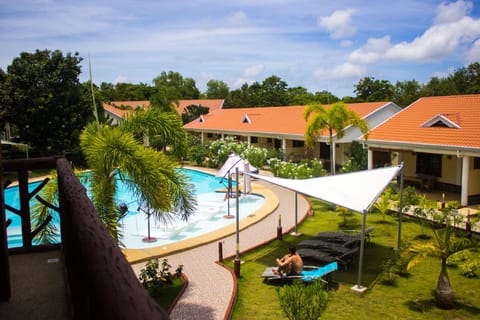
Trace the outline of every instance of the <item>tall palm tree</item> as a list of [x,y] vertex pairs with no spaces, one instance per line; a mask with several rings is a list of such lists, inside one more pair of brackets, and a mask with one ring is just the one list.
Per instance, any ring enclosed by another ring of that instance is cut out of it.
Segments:
[[[447,270],[447,259],[454,254],[466,250],[480,246],[478,241],[472,238],[457,236],[454,227],[456,218],[451,214],[452,210],[448,208],[435,216],[433,220],[437,223],[431,225],[434,236],[435,242],[429,243],[422,243],[413,245],[408,249],[406,253],[408,261],[407,270],[409,270],[427,257],[435,257],[441,259],[441,270],[437,282],[435,299],[438,307],[446,309],[450,309],[454,307],[454,296]],[[439,229],[438,226],[444,226]]]
[[306,143],[308,148],[313,148],[315,141],[321,134],[321,130],[327,129],[329,136],[331,169],[331,174],[335,175],[335,147],[333,139],[334,132],[336,135],[336,140],[341,139],[345,134],[345,129],[349,126],[358,127],[365,136],[366,138],[369,130],[368,123],[353,111],[348,109],[343,102],[337,102],[326,109],[321,103],[315,103],[307,105],[304,110],[304,118],[307,123],[305,134]]
[[[167,222],[176,215],[185,221],[194,211],[196,202],[194,198],[192,185],[187,182],[187,178],[176,169],[176,163],[162,153],[147,147],[143,144],[142,139],[146,131],[161,136],[166,143],[175,144],[177,140],[184,137],[181,121],[177,115],[152,111],[147,111],[133,114],[120,125],[115,127],[95,122],[88,125],[81,134],[81,147],[92,173],[88,175],[77,173],[83,183],[89,182],[92,201],[100,217],[115,240],[120,243],[120,235],[118,231],[118,224],[126,209],[124,205],[115,203],[117,180],[120,180],[127,185],[139,202],[149,207],[151,212],[162,222]],[[47,202],[56,205],[57,201],[57,191],[56,174],[52,172],[51,177],[53,183],[49,183],[41,192],[41,197]],[[50,214],[49,208],[38,201],[32,208],[34,225],[40,225]],[[35,238],[43,243],[50,243],[54,241],[57,230],[52,220]]]
[[114,238],[118,241],[118,212],[114,197],[116,192],[116,181],[121,180],[125,183],[137,199],[151,208],[158,219],[168,222],[175,214],[186,220],[194,212],[195,204],[192,188],[188,182],[186,176],[176,170],[176,163],[162,153],[145,146],[142,141],[142,132],[175,136],[175,131],[182,131],[181,121],[177,122],[167,113],[163,113],[146,111],[145,113],[134,114],[118,127],[113,127],[102,124],[89,124],[81,134],[80,142],[81,148],[86,158],[88,166],[92,171],[90,189],[92,201],[100,216]]

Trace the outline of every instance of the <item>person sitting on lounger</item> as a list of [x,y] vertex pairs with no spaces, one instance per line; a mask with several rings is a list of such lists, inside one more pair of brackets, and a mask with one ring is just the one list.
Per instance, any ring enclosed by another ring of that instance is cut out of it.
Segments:
[[274,269],[273,272],[280,275],[285,274],[289,276],[292,275],[298,275],[302,272],[303,266],[303,261],[300,255],[296,251],[296,247],[292,245],[288,247],[289,253],[284,256],[280,259],[277,258],[276,261],[279,269]]

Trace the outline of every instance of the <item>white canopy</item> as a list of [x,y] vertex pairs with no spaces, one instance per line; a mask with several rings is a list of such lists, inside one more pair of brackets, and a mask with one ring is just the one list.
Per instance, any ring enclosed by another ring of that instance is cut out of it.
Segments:
[[273,177],[250,173],[251,176],[292,190],[303,194],[327,201],[347,208],[360,213],[367,212],[395,176],[399,173],[401,166],[393,166],[376,169],[367,170],[330,176],[307,179],[290,179]]
[[236,170],[236,168],[238,168],[240,173],[243,173],[246,169],[245,170],[246,166],[247,163],[248,165],[249,172],[258,172],[258,169],[249,164],[248,163],[248,161],[243,159],[239,156],[234,153],[230,154],[227,160],[217,173],[217,177],[225,178],[230,172],[230,174],[234,174]]

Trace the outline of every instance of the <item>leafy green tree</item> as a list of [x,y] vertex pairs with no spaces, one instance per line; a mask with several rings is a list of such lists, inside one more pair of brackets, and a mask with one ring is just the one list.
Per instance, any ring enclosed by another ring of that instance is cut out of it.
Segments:
[[219,80],[209,80],[207,83],[207,90],[205,94],[208,99],[224,99],[228,97],[229,93],[229,89],[228,85],[224,82]]
[[471,64],[467,67],[461,68],[455,71],[450,77],[455,84],[456,90],[459,94],[476,94],[480,93],[480,62],[476,62]]
[[81,68],[80,64],[82,60],[77,53],[73,54],[68,53],[64,56],[61,51],[38,50],[34,53],[21,53],[19,57],[14,58],[7,70],[7,77],[3,85],[4,99],[1,106],[5,119],[16,127],[20,140],[30,145],[40,155],[52,155],[57,154],[70,155],[77,152],[75,148],[79,143],[79,136],[82,129],[93,117],[90,98],[82,88],[79,79]]
[[287,87],[288,87],[287,83],[277,76],[273,75],[265,79],[262,83],[262,95],[261,93],[262,98],[261,105],[264,106],[284,106],[289,104],[289,101],[287,91]]
[[455,83],[451,78],[444,78],[432,77],[430,81],[426,84],[422,86],[421,92],[421,96],[440,96],[453,95],[458,94]]
[[322,104],[331,104],[339,101],[340,99],[331,93],[331,92],[323,90],[324,91],[316,92],[313,99],[313,100]]
[[421,91],[421,87],[419,83],[415,80],[409,80],[411,81],[396,82],[394,91],[395,89],[393,100],[396,104],[402,107],[406,107],[415,101],[420,97]]
[[171,97],[171,101],[183,99],[199,99],[200,95],[200,91],[196,86],[195,80],[191,78],[184,78],[180,73],[172,71],[167,72],[163,71],[162,73],[153,80],[155,86],[157,90],[164,88],[173,89],[165,91],[168,92],[175,93],[175,96]]
[[200,99],[200,92],[194,80],[190,78],[184,78],[180,73],[172,71],[166,72],[164,71],[153,80],[154,84],[154,91],[150,98],[151,105],[167,112],[176,112],[173,102],[178,104],[178,100],[189,99]]
[[251,86],[246,83],[243,84],[240,89],[233,90],[227,98],[225,102],[225,108],[234,108],[251,107],[255,107],[262,106],[262,87],[260,83],[254,82]]
[[307,88],[301,87],[296,87],[292,88],[288,88],[287,91],[289,105],[305,105],[313,101],[314,101],[314,97],[312,93],[308,92]]
[[335,171],[333,140],[334,132],[337,139],[341,139],[345,134],[345,128],[350,125],[359,128],[363,134],[367,135],[369,130],[367,121],[360,118],[358,114],[353,111],[348,109],[343,102],[337,102],[327,108],[318,103],[309,104],[305,107],[304,114],[304,118],[307,123],[305,131],[305,137],[307,148],[313,148],[316,138],[321,134],[321,130],[327,130],[328,132],[330,146],[331,174],[334,175]]
[[[176,170],[176,163],[160,152],[144,146],[143,142],[138,137],[138,133],[132,133],[132,128],[138,128],[136,124],[143,123],[145,132],[154,132],[154,128],[150,127],[147,123],[152,123],[166,132],[172,132],[176,130],[169,121],[146,121],[143,113],[138,115],[142,119],[137,119],[136,112],[119,126],[113,127],[102,124],[91,123],[83,131],[81,137],[81,147],[85,155],[88,166],[92,171],[91,178],[91,189],[92,201],[102,220],[114,238],[118,241],[118,212],[114,197],[118,179],[127,185],[134,196],[153,210],[153,214],[161,221],[169,221],[174,215],[186,220],[193,212],[196,203],[192,192],[192,188],[183,174]],[[158,115],[151,113],[147,113],[158,120]]]
[[372,77],[365,77],[359,81],[359,83],[354,86],[355,88],[354,92],[356,93],[358,99],[365,102],[384,101],[391,101],[394,93],[394,88],[388,80],[377,80]]
[[477,240],[457,235],[454,228],[455,218],[451,212],[452,207],[447,209],[434,216],[435,224],[431,224],[431,229],[433,233],[435,241],[427,243],[418,243],[411,246],[406,252],[408,261],[407,270],[409,270],[428,257],[432,257],[439,258],[441,262],[441,270],[439,275],[435,292],[436,303],[439,308],[450,309],[454,307],[454,295],[447,269],[447,259],[454,254],[472,248],[478,248],[479,244]]
[[196,119],[200,116],[203,115],[208,114],[209,110],[209,107],[201,106],[202,105],[197,105],[193,104],[195,105],[190,105],[186,107],[181,115],[183,123],[186,124]]

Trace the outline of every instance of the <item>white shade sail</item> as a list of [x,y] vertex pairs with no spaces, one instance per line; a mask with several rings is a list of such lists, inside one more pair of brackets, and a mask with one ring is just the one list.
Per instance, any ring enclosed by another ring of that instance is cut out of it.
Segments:
[[297,192],[336,204],[360,213],[367,212],[391,181],[401,171],[401,165],[397,166],[387,167],[377,169],[367,170],[330,176],[307,179],[291,179],[272,177],[249,173],[253,177],[278,185]]
[[[230,172],[230,174],[234,174],[236,170],[236,168],[238,168],[240,173],[244,172],[246,167],[246,163],[248,163],[248,161],[243,159],[239,156],[234,153],[231,153],[228,158],[224,164],[217,173],[217,177],[225,178]],[[250,172],[258,172],[258,169],[253,166],[250,164],[248,164],[248,168]]]

